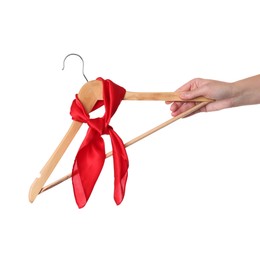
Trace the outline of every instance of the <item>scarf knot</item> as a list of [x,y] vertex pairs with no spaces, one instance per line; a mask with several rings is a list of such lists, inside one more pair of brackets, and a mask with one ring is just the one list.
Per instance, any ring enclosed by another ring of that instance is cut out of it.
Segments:
[[100,135],[107,135],[109,134],[109,130],[113,128],[112,127],[106,123],[104,118],[95,118],[93,119],[89,119],[88,122],[89,128],[90,126],[93,130],[97,131]]

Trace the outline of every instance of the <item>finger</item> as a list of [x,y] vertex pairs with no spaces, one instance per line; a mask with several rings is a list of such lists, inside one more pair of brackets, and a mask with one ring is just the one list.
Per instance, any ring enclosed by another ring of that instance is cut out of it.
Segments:
[[186,118],[192,116],[201,112],[206,112],[207,110],[206,109],[207,105],[203,107],[190,114],[184,117]]
[[[191,116],[200,112],[207,112],[218,111],[223,109],[230,108],[231,106],[231,100],[229,99],[224,99],[226,100],[215,101],[210,103],[198,110],[191,114],[187,116],[185,117],[187,117]],[[181,109],[176,112],[178,113],[177,115],[180,113],[183,108],[179,108]],[[175,114],[174,116],[176,116]]]
[[184,103],[176,110],[172,112],[172,116],[176,116],[182,113],[195,106],[195,103],[193,102],[187,102],[189,103]]
[[206,88],[204,87],[200,87],[202,88],[197,88],[189,91],[185,91],[180,93],[180,97],[185,100],[191,99],[201,96],[205,96],[206,94]]
[[183,104],[183,102],[173,102],[170,108],[171,111],[173,112],[179,109]]

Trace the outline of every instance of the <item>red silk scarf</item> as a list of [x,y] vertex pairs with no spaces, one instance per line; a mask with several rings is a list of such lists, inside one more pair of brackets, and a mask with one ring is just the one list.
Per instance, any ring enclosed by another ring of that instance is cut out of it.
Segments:
[[121,139],[109,124],[111,118],[114,114],[124,97],[126,90],[109,80],[105,80],[101,78],[96,78],[103,82],[103,100],[97,102],[92,111],[93,111],[104,104],[105,110],[104,116],[92,119],[87,112],[86,112],[77,95],[71,106],[71,115],[73,120],[88,124],[89,127],[86,135],[79,149],[75,159],[72,171],[72,181],[75,199],[78,206],[80,208],[84,207],[89,198],[102,169],[106,157],[105,152],[105,144],[102,135],[110,135],[112,145],[114,169],[114,199],[117,205],[121,203],[124,197],[126,184],[128,173],[128,158],[123,141]]

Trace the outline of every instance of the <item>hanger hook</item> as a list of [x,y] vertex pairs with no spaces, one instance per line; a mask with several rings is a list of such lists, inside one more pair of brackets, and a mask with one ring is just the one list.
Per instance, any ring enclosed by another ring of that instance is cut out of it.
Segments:
[[69,54],[65,57],[63,62],[63,66],[62,70],[64,70],[65,66],[65,61],[67,58],[68,57],[72,55],[78,56],[82,61],[82,73],[87,82],[88,82],[88,80],[84,73],[84,61],[82,57],[78,54],[74,53],[70,53],[72,54]]

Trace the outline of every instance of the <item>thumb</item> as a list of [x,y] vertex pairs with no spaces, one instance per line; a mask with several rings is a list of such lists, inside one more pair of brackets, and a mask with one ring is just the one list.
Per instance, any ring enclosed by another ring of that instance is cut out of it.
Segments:
[[187,91],[185,91],[180,93],[180,97],[183,99],[192,99],[197,97],[202,96],[205,94],[203,90],[203,88],[198,88],[193,90]]

